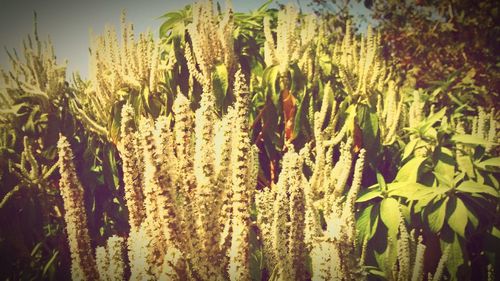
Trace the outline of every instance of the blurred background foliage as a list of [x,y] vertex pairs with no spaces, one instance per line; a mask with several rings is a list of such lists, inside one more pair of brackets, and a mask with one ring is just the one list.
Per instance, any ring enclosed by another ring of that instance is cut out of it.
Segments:
[[[368,241],[367,266],[371,278],[388,278],[386,264],[395,258],[395,244],[399,222],[393,215],[394,208],[400,208],[409,227],[421,232],[427,246],[425,272],[433,272],[442,253],[449,248],[448,278],[468,280],[473,276],[485,280],[489,265],[499,269],[500,224],[498,199],[500,163],[497,134],[499,82],[499,30],[498,1],[353,1],[317,0],[311,5],[316,14],[317,29],[311,30],[312,38],[296,33],[302,54],[285,60],[273,59],[265,45],[279,37],[278,10],[270,8],[271,0],[255,11],[234,14],[234,52],[243,72],[250,79],[252,140],[259,149],[260,167],[257,190],[276,182],[287,141],[301,148],[314,137],[314,114],[327,101],[328,122],[336,124],[330,129],[352,136],[355,149],[366,148],[368,162],[357,206],[358,240]],[[192,78],[186,55],[193,43],[186,27],[193,21],[191,4],[180,10],[164,14],[159,32],[160,42],[155,43],[150,33],[141,35],[134,40],[132,27],[123,21],[119,37],[111,30],[94,41],[91,52],[94,56],[100,51],[116,52],[116,58],[124,68],[115,69],[113,63],[96,59],[93,76],[87,81],[76,74],[67,82],[65,64],[57,61],[50,41],[38,39],[37,30],[24,41],[24,50],[10,52],[11,66],[2,72],[0,115],[0,264],[0,278],[7,280],[67,280],[69,276],[69,258],[62,217],[63,209],[58,187],[56,143],[60,133],[72,140],[78,174],[85,188],[85,204],[89,213],[89,228],[94,249],[113,234],[124,236],[129,232],[121,171],[121,160],[117,152],[121,107],[129,102],[138,115],[155,117],[170,114],[175,95],[182,94],[190,98],[192,110],[198,108],[202,87],[199,81]],[[211,82],[220,116],[234,100],[231,86],[236,68],[220,63],[215,66]],[[365,52],[374,51],[374,58],[369,67],[373,82],[363,89],[358,89],[361,74],[342,56],[349,52],[350,42],[365,44]],[[368,13],[364,18],[350,12],[353,4],[366,6]],[[128,55],[120,56],[118,45],[114,46],[108,42],[119,42],[130,47]],[[146,61],[142,72],[127,68],[140,58]],[[359,29],[359,24],[368,21],[375,27],[375,32]],[[309,18],[299,13],[296,19],[304,29]],[[113,77],[113,83],[103,84],[99,77]],[[398,112],[402,108],[394,121],[387,117]],[[216,14],[223,17],[219,5]],[[143,46],[151,46],[145,54]]]
[[[477,98],[486,99],[486,102],[493,103],[500,93],[500,61],[498,55],[498,47],[500,43],[500,19],[499,15],[500,4],[496,1],[489,0],[473,1],[451,0],[441,1],[423,0],[407,1],[397,1],[347,0],[343,1],[331,0],[314,0],[312,7],[317,14],[326,15],[333,22],[337,22],[341,19],[349,19],[356,18],[360,22],[368,22],[373,24],[382,35],[384,57],[390,60],[401,74],[410,77],[415,80],[416,87],[422,88],[435,87],[446,83],[447,87],[459,86],[463,92],[472,93]],[[362,5],[367,9],[366,13],[354,13],[354,5]]]

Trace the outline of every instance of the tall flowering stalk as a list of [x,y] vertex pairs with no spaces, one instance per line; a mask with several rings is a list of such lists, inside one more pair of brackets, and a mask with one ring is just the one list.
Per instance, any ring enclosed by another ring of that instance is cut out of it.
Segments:
[[390,145],[395,141],[398,130],[401,126],[401,120],[403,105],[404,101],[400,90],[396,86],[394,81],[390,80],[388,83],[387,89],[383,95],[379,95],[377,101],[377,110],[378,118],[380,121],[380,134],[383,141],[381,142],[385,145]]
[[233,37],[234,25],[233,12],[229,0],[226,4],[226,8],[222,20],[214,12],[213,1],[204,0],[193,4],[192,9],[193,13],[192,16],[193,22],[186,27],[191,39],[191,46],[186,46],[186,58],[191,77],[194,77],[202,85],[210,84],[212,80],[212,75],[216,66],[222,64],[226,67],[231,78],[234,73],[236,62],[234,52],[234,41]]
[[[126,242],[127,252],[132,280],[250,280],[250,209],[253,199],[253,190],[256,184],[256,153],[250,142],[248,134],[249,125],[247,119],[250,94],[244,75],[239,70],[234,78],[234,90],[236,101],[233,108],[220,120],[213,112],[213,106],[210,92],[205,93],[195,118],[187,99],[180,94],[174,103],[174,118],[162,116],[155,121],[147,118],[140,119],[139,124],[135,124],[132,108],[126,104],[122,110],[122,139],[119,143],[119,150],[122,157],[126,200],[129,211],[130,232]],[[74,278],[97,280],[99,270],[101,280],[114,280],[123,276],[125,265],[120,254],[125,243],[122,238],[114,236],[109,239],[106,247],[97,247],[94,260],[83,216],[81,201],[65,199],[65,208],[67,208],[68,234],[74,258]],[[62,137],[60,148],[61,161],[68,161],[68,142]],[[79,184],[72,197],[83,198],[83,189]],[[70,182],[77,182],[72,164],[63,166],[72,171]],[[79,245],[75,234],[84,235]],[[64,176],[61,182],[63,188],[68,180]],[[214,123],[221,124],[219,128],[214,128]],[[68,197],[67,191],[63,191],[63,197]],[[73,230],[80,227],[86,231]]]
[[[477,116],[474,116],[472,123],[472,127],[471,134],[480,138],[486,140],[491,143],[496,143],[499,137],[497,131],[499,118],[497,113],[493,107],[488,114],[482,107],[479,106]],[[493,148],[493,144],[489,144],[485,147],[487,151],[491,151]]]
[[125,12],[121,19],[121,37],[118,36],[116,30],[112,27],[106,27],[104,34],[98,35],[91,34],[89,81],[83,81],[79,76],[75,76],[76,99],[70,101],[70,105],[76,115],[89,130],[109,139],[116,143],[118,139],[119,128],[113,126],[115,120],[113,120],[115,107],[119,101],[128,100],[134,101],[140,99],[141,95],[149,98],[154,93],[162,92],[159,81],[163,80],[165,72],[169,67],[164,60],[160,59],[159,43],[155,41],[151,32],[140,33],[137,39],[132,24],[125,21]]
[[326,230],[320,232],[312,246],[311,257],[313,264],[313,271],[312,276],[313,280],[356,280],[365,278],[365,273],[362,268],[360,259],[360,255],[357,251],[355,239],[356,235],[354,213],[354,202],[360,187],[364,163],[364,159],[365,151],[362,149],[359,154],[355,165],[353,179],[351,185],[344,202],[342,196],[336,196],[331,205],[324,206],[326,212],[325,216],[326,226]]
[[342,40],[337,42],[332,49],[332,60],[339,68],[339,77],[347,94],[355,98],[370,99],[377,91],[382,91],[386,86],[391,74],[380,55],[379,50],[381,45],[380,40],[380,35],[373,32],[372,28],[369,25],[365,36],[358,41],[351,32],[350,22],[346,23],[346,33]]
[[231,158],[232,165],[232,182],[233,186],[232,191],[232,237],[231,246],[229,254],[229,275],[231,280],[250,280],[249,258],[250,254],[249,238],[250,232],[250,209],[256,176],[252,171],[253,161],[254,161],[252,148],[249,137],[249,129],[248,118],[250,95],[242,72],[238,71],[235,78],[234,92],[236,97],[235,108],[235,121],[236,129],[234,132],[232,143],[233,146]]
[[[279,280],[305,280],[309,278],[316,280],[343,280],[364,279],[366,274],[362,268],[361,255],[357,250],[354,211],[354,203],[361,185],[366,150],[362,149],[357,154],[353,152],[352,141],[349,137],[347,142],[338,145],[346,135],[347,127],[346,123],[337,130],[338,115],[336,103],[330,104],[329,100],[332,94],[330,85],[326,85],[322,107],[314,116],[314,142],[307,145],[297,154],[292,145],[287,146],[288,151],[283,158],[282,168],[277,185],[266,188],[255,197],[258,210],[257,222],[262,234],[263,251],[267,266]],[[306,177],[303,172],[304,165],[312,169],[312,175]],[[304,263],[308,256],[312,262],[312,267],[308,271]],[[334,150],[340,147],[339,156],[336,162],[333,161]],[[356,159],[354,168],[352,159]],[[265,206],[271,203],[273,207]],[[326,223],[326,229],[321,225]],[[314,145],[315,149],[310,148]]]
[[316,26],[314,16],[309,16],[299,21],[299,10],[293,5],[288,3],[284,8],[278,12],[278,21],[276,31],[276,40],[274,40],[271,28],[269,17],[265,17],[263,22],[265,39],[264,46],[264,53],[266,65],[279,65],[280,73],[285,74],[290,64],[299,60],[303,56],[307,49],[311,44],[316,33]]
[[122,140],[118,146],[123,163],[124,177],[124,183],[125,197],[129,214],[129,224],[132,230],[133,231],[137,231],[145,217],[144,211],[142,207],[144,202],[143,187],[143,176],[139,168],[144,160],[138,157],[139,152],[136,143],[138,141],[134,129],[133,109],[129,104],[125,104],[122,110],[121,123],[121,130]]
[[[2,91],[2,95],[0,95],[0,109],[11,109],[19,97],[36,97],[42,101],[38,104],[44,112],[52,110],[53,104],[48,101],[59,100],[65,92],[66,62],[62,63],[58,63],[54,51],[54,47],[50,39],[40,41],[35,18],[34,34],[23,41],[23,49],[22,53],[23,57],[19,57],[17,53],[12,54],[8,53],[11,70],[7,71],[3,69],[0,70],[0,91]],[[2,112],[1,121],[3,118],[7,112]]]
[[124,238],[116,236],[111,236],[107,241],[107,245],[105,246],[97,247],[96,252],[96,259],[100,277],[100,280],[107,281],[124,280],[124,272],[125,266],[123,258],[124,254]]
[[59,183],[64,203],[66,228],[71,255],[71,272],[73,280],[98,280],[99,276],[90,240],[87,223],[86,211],[84,205],[84,201],[83,188],[77,176],[73,160],[73,153],[66,137],[61,136],[58,143],[59,159],[59,167],[61,178]]
[[[268,268],[272,269],[279,280],[306,280],[308,276],[316,280],[348,280],[364,278],[364,274],[360,263],[360,256],[356,249],[355,233],[354,204],[361,182],[365,152],[361,149],[355,167],[351,186],[346,196],[342,196],[342,192],[334,193],[333,190],[319,198],[314,198],[310,187],[310,183],[302,173],[302,166],[304,162],[304,154],[298,154],[291,147],[283,159],[282,168],[278,184],[271,189],[266,188],[256,196],[256,202],[259,214],[257,220],[262,236],[263,250]],[[322,230],[318,209],[322,209],[327,226],[326,230]],[[308,255],[312,260],[312,272],[308,272],[304,263]],[[266,204],[273,204],[271,209]]]

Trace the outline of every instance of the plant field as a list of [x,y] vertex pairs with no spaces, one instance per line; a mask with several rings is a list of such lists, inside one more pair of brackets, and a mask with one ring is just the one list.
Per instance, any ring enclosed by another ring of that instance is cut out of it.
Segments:
[[[40,39],[36,29],[24,42],[24,50],[9,53],[11,65],[3,67],[0,88],[0,278],[4,280],[434,280],[494,280],[500,273],[500,182],[498,83],[498,57],[482,42],[484,51],[456,43],[457,50],[436,40],[427,49],[423,40],[434,34],[417,35],[407,28],[392,29],[387,16],[379,27],[357,30],[354,17],[344,17],[333,12],[303,14],[293,3],[270,9],[271,1],[249,13],[234,12],[230,4],[207,1],[188,5],[182,10],[164,13],[158,39],[150,33],[136,34],[124,14],[119,29],[111,27],[91,38],[89,78],[66,74],[66,67],[57,59],[50,41]],[[435,24],[442,40],[451,36],[444,24],[475,26],[464,15]],[[378,15],[393,5],[365,4]],[[430,24],[413,15],[420,23],[414,29]],[[466,6],[449,6],[458,11]]]

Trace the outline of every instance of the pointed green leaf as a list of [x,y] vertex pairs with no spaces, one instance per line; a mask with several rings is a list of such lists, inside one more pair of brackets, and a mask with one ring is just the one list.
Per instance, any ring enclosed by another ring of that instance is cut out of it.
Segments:
[[497,198],[499,197],[498,191],[494,188],[488,185],[482,184],[479,183],[471,180],[469,180],[462,182],[456,189],[459,191],[466,193],[484,193],[488,194]]
[[216,65],[215,70],[212,74],[212,83],[214,94],[216,99],[216,103],[217,107],[221,108],[223,105],[224,99],[226,95],[228,87],[228,72],[226,67],[223,63]]
[[446,108],[447,107],[443,108],[438,112],[433,114],[427,118],[421,126],[420,129],[422,135],[426,133],[427,130],[431,127],[438,121],[439,121],[445,116],[446,112]]
[[474,171],[474,167],[471,159],[470,156],[466,155],[462,155],[464,156],[457,156],[457,160],[456,160],[460,171],[462,171],[466,173],[469,178],[473,178],[475,175]]
[[473,226],[474,229],[478,229],[477,228],[479,224],[479,221],[476,215],[469,209],[467,210],[468,218],[471,222]]
[[357,235],[359,241],[363,241],[364,237],[369,236],[371,232],[371,212],[373,208],[373,205],[370,205],[364,209],[363,210],[360,214],[356,221],[356,225]]
[[478,164],[482,166],[484,167],[485,166],[500,167],[500,157],[495,157],[483,161]]
[[422,164],[426,159],[427,158],[421,157],[415,157],[406,163],[398,172],[395,181],[402,182],[416,182],[418,178],[418,175],[419,169]]
[[421,184],[414,182],[394,182],[388,184],[388,194],[391,196],[397,196],[407,198],[410,200],[414,200],[413,197],[415,193],[421,190],[425,190],[428,188],[427,187]]
[[441,147],[438,156],[438,161],[434,169],[434,172],[439,174],[441,175],[443,180],[444,180],[448,183],[448,187],[453,185],[453,178],[454,178],[456,162],[454,156],[453,158],[453,153],[450,149],[443,147]]
[[387,190],[387,185],[383,175],[379,172],[381,171],[377,171],[376,174],[377,181],[380,186],[382,190]]
[[481,168],[479,169],[484,170],[490,172],[500,172],[500,157],[493,157],[495,158],[491,158],[478,163],[474,163],[476,167]]
[[433,172],[433,173],[437,180],[439,184],[438,187],[448,189],[453,187],[453,179],[451,179],[444,174]]
[[401,161],[402,160],[403,161],[413,154],[414,151],[418,144],[421,140],[419,138],[415,138],[412,140],[405,146]]
[[44,276],[46,275],[48,271],[54,263],[57,257],[58,257],[59,251],[56,250],[52,255],[52,256],[49,260],[45,265],[42,272],[42,276]]
[[460,198],[456,198],[452,201],[455,201],[455,208],[452,212],[451,215],[448,220],[448,224],[456,233],[462,237],[465,237],[465,229],[468,219],[468,209]]
[[436,203],[430,206],[430,211],[428,215],[428,218],[429,228],[435,233],[439,232],[442,228],[444,223],[446,212],[446,206],[449,198],[445,198],[444,200],[440,200]]
[[[451,244],[449,255],[446,264],[447,270],[449,271],[452,280],[461,280],[466,276],[461,276],[459,269],[465,262],[466,257],[464,255],[465,250],[461,242],[461,238],[455,234],[452,243],[445,243],[444,249]],[[468,279],[463,279],[466,280]]]
[[379,217],[380,205],[376,204],[371,210],[370,215],[370,231],[368,239],[372,239],[374,236],[377,230],[379,222]]
[[485,146],[489,146],[498,145],[498,143],[494,143],[486,140],[483,138],[477,136],[466,134],[455,134],[451,139],[452,141],[465,144],[467,145],[474,146],[474,147],[478,145]]
[[382,221],[388,229],[390,237],[394,237],[393,238],[395,242],[396,238],[399,226],[401,216],[400,214],[398,201],[393,198],[385,198],[381,203],[380,214]]
[[277,84],[278,80],[279,68],[277,65],[272,65],[274,66],[269,66],[264,70],[262,82],[267,94],[271,99],[275,107],[279,108],[280,104],[280,94],[278,90],[277,89]]
[[491,231],[491,235],[499,239],[500,239],[500,229],[498,227],[494,226],[493,226]]

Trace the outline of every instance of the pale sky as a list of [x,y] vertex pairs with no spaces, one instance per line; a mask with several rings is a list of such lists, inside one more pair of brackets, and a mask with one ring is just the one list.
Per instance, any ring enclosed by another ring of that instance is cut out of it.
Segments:
[[[158,18],[165,13],[177,10],[194,1],[157,0],[138,1],[134,0],[82,0],[78,1],[70,0],[0,0],[0,68],[10,69],[4,46],[10,51],[15,48],[19,52],[22,48],[21,42],[27,35],[32,33],[33,27],[33,11],[37,12],[39,36],[43,39],[50,35],[53,43],[58,61],[68,60],[68,73],[79,71],[83,76],[87,76],[88,66],[89,30],[93,30],[94,34],[100,34],[107,24],[114,25],[119,31],[121,10],[125,9],[127,13],[127,20],[133,23],[136,33],[146,31],[148,26],[157,37],[159,27],[163,20]],[[257,8],[267,1],[261,0],[232,0],[234,9],[239,12],[246,12]],[[307,7],[308,0],[294,1],[294,3],[299,3],[303,9]],[[283,0],[279,3],[288,3]]]

